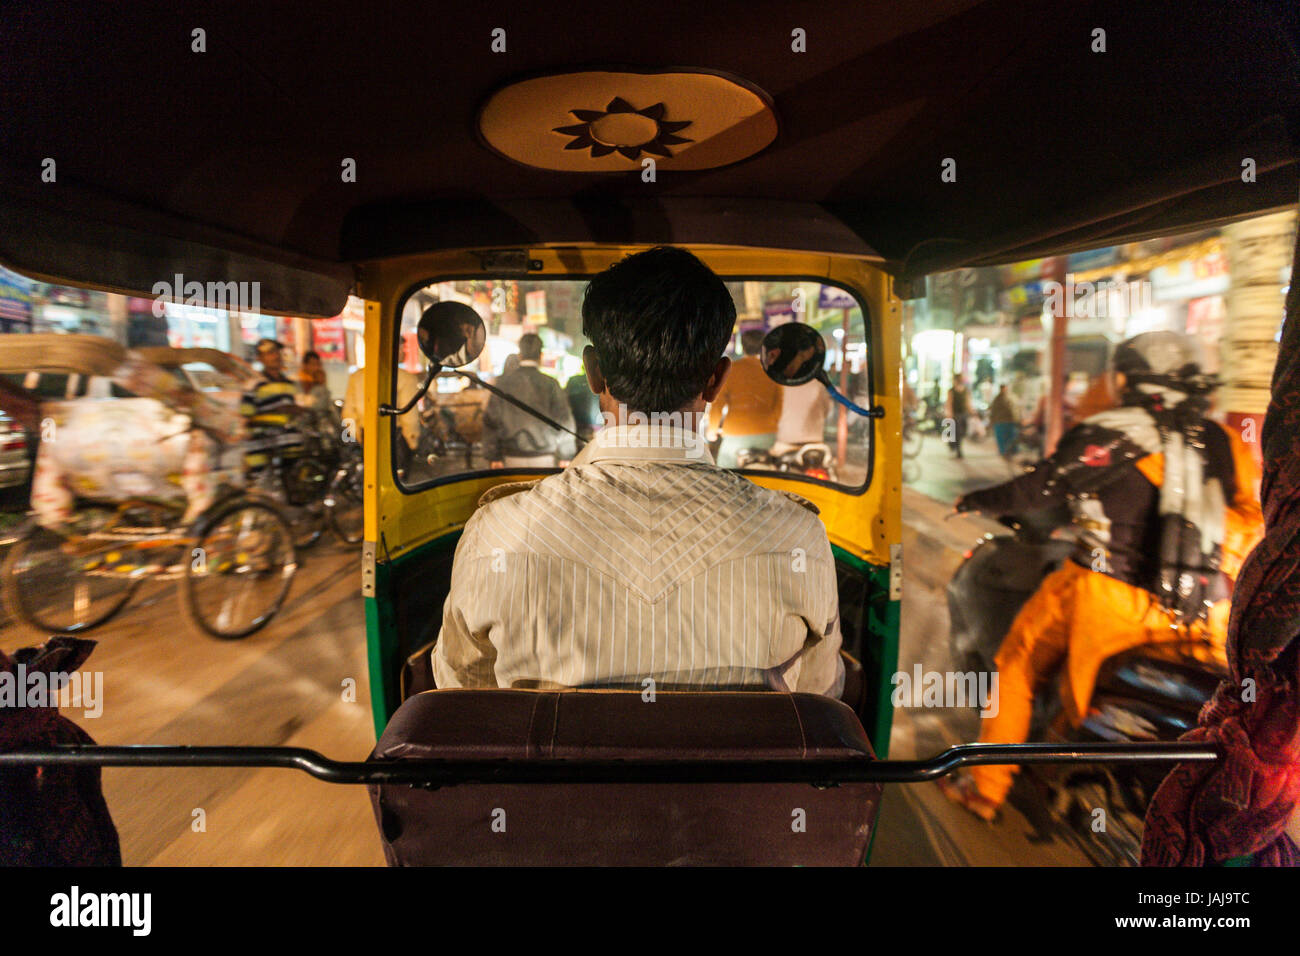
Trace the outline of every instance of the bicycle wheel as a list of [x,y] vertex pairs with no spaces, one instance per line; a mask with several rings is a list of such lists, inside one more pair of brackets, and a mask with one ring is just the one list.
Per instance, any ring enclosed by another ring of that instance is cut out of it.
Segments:
[[300,550],[305,550],[314,546],[324,534],[327,518],[324,500],[331,477],[329,470],[319,459],[310,457],[297,460],[287,465],[284,475],[285,497],[288,506],[286,513],[294,534],[294,546]]
[[[124,553],[119,545],[85,541],[36,526],[27,536],[13,544],[5,558],[2,571],[4,604],[10,614],[38,631],[65,634],[84,632],[107,622],[124,608],[140,583],[122,563]],[[110,512],[104,516],[103,525],[112,518]]]
[[360,467],[348,465],[339,470],[332,482],[326,497],[326,506],[330,526],[339,539],[348,544],[360,544],[364,535],[364,512],[362,471]]
[[265,626],[281,608],[297,566],[292,530],[284,516],[269,503],[238,497],[220,505],[200,519],[191,559],[187,564],[179,592],[183,611],[195,625],[213,637],[228,640],[244,638]]
[[921,453],[923,442],[923,435],[915,424],[909,423],[904,425],[902,433],[902,453],[904,458],[915,458]]

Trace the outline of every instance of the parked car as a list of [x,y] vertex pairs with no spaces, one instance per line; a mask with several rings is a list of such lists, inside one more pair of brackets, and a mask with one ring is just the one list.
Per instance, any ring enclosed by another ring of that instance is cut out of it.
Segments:
[[34,446],[32,439],[18,422],[0,410],[0,488],[8,488],[21,487],[29,481],[32,473],[32,462],[31,451]]

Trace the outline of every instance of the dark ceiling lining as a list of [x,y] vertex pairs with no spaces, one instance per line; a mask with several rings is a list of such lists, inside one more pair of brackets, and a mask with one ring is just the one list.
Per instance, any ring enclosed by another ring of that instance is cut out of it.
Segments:
[[[311,5],[134,2],[96,7],[49,1],[7,5],[0,51],[0,191],[77,212],[76,199],[37,179],[42,158],[57,158],[61,183],[114,197],[185,223],[322,264],[376,253],[384,241],[384,211],[408,202],[493,211],[514,200],[572,200],[613,210],[663,199],[786,200],[824,204],[894,265],[915,272],[1052,250],[1054,243],[1105,240],[1264,209],[1296,196],[1300,132],[1299,4],[1100,0],[1065,4],[1043,0],[953,0],[947,3],[778,2],[677,6],[657,2],[465,5],[328,2]],[[766,90],[774,99],[782,135],[768,151],[732,167],[696,173],[660,172],[656,185],[629,175],[563,174],[513,165],[483,148],[472,121],[485,96],[520,75],[618,63],[650,67],[697,66],[736,74]],[[1241,184],[1238,164],[1248,154],[1261,163],[1259,183]],[[789,52],[791,28],[808,30],[808,54]],[[507,54],[488,52],[490,30],[507,30]],[[208,53],[190,52],[190,29],[207,29]],[[1107,53],[1090,51],[1091,29],[1107,29]],[[340,182],[340,161],[357,160],[358,182]],[[940,161],[957,160],[957,183],[940,182]]]

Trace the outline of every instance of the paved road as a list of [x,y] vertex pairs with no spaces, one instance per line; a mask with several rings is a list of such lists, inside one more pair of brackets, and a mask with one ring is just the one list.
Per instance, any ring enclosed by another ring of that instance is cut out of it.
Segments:
[[[872,861],[876,865],[1036,865],[1089,865],[1089,860],[1048,820],[1033,790],[1019,782],[999,822],[990,826],[947,801],[933,783],[893,786],[886,789]],[[965,553],[985,533],[1001,527],[977,515],[948,518],[949,506],[907,487],[904,491],[904,571],[899,670],[910,674],[918,662],[926,672],[952,670],[947,643],[948,619],[945,586]],[[918,708],[896,708],[890,756],[902,759],[930,756],[956,744],[976,741],[980,720],[974,709]],[[937,479],[958,487],[962,479],[954,471]]]
[[[243,641],[221,642],[193,632],[177,611],[172,586],[147,589],[124,614],[92,635],[101,642],[87,665],[104,672],[103,716],[87,719],[75,708],[67,713],[101,743],[302,745],[341,759],[363,759],[373,744],[367,689],[363,617],[356,550],[328,543],[307,554],[285,611],[266,630]],[[130,865],[383,865],[367,793],[363,789],[325,784],[292,770],[108,769],[104,774],[106,797],[122,838],[124,860]],[[1086,862],[1030,813],[1011,806],[1002,822],[991,827],[946,802],[932,783],[887,789],[873,859],[879,865],[1054,865]],[[946,670],[946,608],[942,589],[962,553],[990,525],[975,517],[944,520],[945,506],[909,488],[906,494],[905,575],[901,667]],[[926,755],[978,735],[974,713],[904,709],[898,713],[891,750],[896,757]],[[10,622],[0,628],[0,646],[7,650],[34,642],[35,636]],[[345,681],[355,681],[355,701],[345,699]]]
[[[178,611],[173,585],[157,586],[142,593],[124,613],[91,635],[100,643],[84,668],[104,672],[103,716],[86,719],[76,708],[64,711],[101,743],[279,745],[306,746],[341,759],[363,760],[374,743],[369,705],[358,555],[354,549],[326,543],[306,555],[285,608],[266,630],[241,641],[221,642],[192,631]],[[131,865],[383,865],[366,790],[321,783],[301,773],[283,770],[193,769],[105,769],[104,792],[121,837],[124,862]],[[11,621],[0,632],[0,647],[9,650],[34,641]],[[346,680],[355,681],[356,701],[343,699]]]

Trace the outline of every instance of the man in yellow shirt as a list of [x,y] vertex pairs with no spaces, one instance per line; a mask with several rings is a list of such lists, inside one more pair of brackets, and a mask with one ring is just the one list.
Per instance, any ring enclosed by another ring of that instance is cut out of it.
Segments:
[[262,375],[242,397],[240,409],[247,421],[251,443],[250,450],[245,456],[245,468],[258,469],[268,465],[271,456],[259,443],[285,435],[302,411],[295,400],[299,388],[284,373],[283,345],[275,340],[264,338],[256,344],[257,357],[262,366]]
[[709,415],[710,432],[715,435],[721,430],[722,438],[717,459],[719,467],[738,468],[737,453],[744,448],[770,449],[775,441],[782,410],[782,387],[768,377],[759,358],[764,337],[763,331],[755,329],[742,332],[741,341],[744,356],[734,362],[721,390],[710,406]]
[[[345,441],[362,442],[363,421],[368,405],[364,387],[364,367],[359,367],[350,374],[346,385],[342,415]],[[404,440],[395,446],[394,455],[397,460],[399,470],[405,472],[419,443],[421,424],[417,409],[413,409],[405,415],[398,417],[399,432]],[[396,404],[401,408],[417,393],[422,380],[413,373],[399,367],[395,371],[397,379]]]

